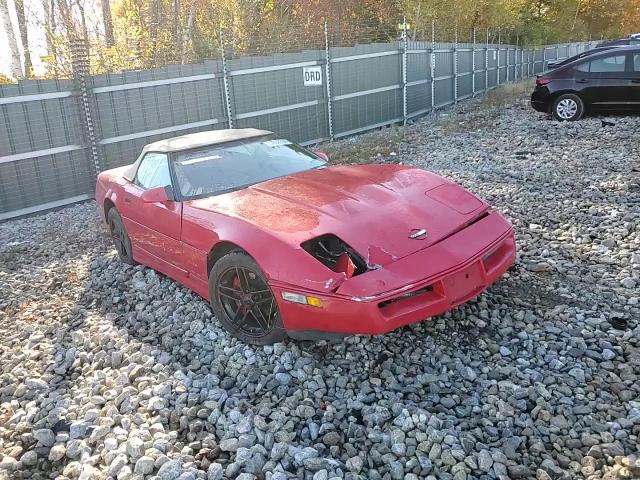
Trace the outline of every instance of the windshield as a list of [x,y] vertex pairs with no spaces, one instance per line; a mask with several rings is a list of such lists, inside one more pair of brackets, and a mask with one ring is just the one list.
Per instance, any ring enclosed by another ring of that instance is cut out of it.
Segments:
[[259,139],[252,139],[201,148],[177,153],[174,162],[175,175],[181,196],[187,199],[228,192],[267,180],[325,166],[325,162],[309,151],[287,140],[270,137],[263,137]]

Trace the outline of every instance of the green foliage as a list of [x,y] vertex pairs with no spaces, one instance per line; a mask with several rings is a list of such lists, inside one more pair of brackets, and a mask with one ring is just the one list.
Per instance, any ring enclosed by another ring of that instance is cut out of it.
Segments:
[[0,84],[10,84],[14,83],[14,81],[8,77],[2,74],[0,74]]
[[[503,42],[535,45],[618,36],[640,30],[640,0],[249,0],[111,0],[111,26],[114,33],[114,45],[108,45],[103,34],[89,34],[91,71],[95,73],[149,68],[174,63],[189,63],[220,57],[220,27],[225,31],[225,49],[228,55],[257,55],[324,47],[323,24],[327,20],[332,46],[395,40],[399,35],[398,26],[406,16],[411,39],[431,40],[432,21],[436,21],[436,41],[471,41],[474,29],[478,41],[483,43],[489,30],[492,43],[498,40],[498,32]],[[82,23],[75,26],[65,25],[65,29],[51,29],[48,36],[49,52],[46,63],[48,70],[46,76],[66,76],[70,74],[69,37],[82,32]],[[71,0],[59,0],[56,15],[66,18],[62,9]],[[74,0],[77,5],[86,4],[86,10],[91,11],[92,0]]]

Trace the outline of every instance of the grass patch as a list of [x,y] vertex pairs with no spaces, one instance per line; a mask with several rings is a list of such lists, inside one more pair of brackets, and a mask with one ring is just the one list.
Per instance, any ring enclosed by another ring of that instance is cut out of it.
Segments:
[[393,157],[392,153],[397,153],[400,145],[404,140],[406,133],[405,129],[397,126],[393,126],[384,130],[369,133],[345,140],[332,143],[328,143],[318,146],[318,150],[323,151],[328,154],[332,164],[364,164],[381,162]]
[[[514,83],[504,84],[478,97],[478,102],[470,106],[470,110],[463,117],[457,115],[455,110],[448,112],[449,116],[442,121],[443,130],[448,133],[461,132],[491,128],[504,109],[515,105],[528,103],[528,99],[532,89],[531,79],[527,79]],[[465,108],[465,104],[460,104],[461,108]]]
[[490,108],[504,107],[504,106],[516,103],[524,98],[528,97],[532,89],[532,83],[531,79],[526,79],[518,82],[505,84],[484,94],[481,98],[480,106]]

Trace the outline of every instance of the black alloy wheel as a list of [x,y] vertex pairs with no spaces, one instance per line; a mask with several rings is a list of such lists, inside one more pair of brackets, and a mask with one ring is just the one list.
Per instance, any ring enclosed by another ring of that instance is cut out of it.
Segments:
[[211,305],[217,318],[229,333],[247,343],[259,345],[271,344],[281,341],[286,337],[286,333],[282,326],[277,303],[264,275],[258,266],[249,255],[241,251],[235,251],[226,255],[216,262],[210,273],[209,286]]
[[122,262],[133,266],[135,263],[133,259],[132,252],[131,242],[120,216],[115,208],[111,208],[107,215],[108,224],[113,242],[119,257]]

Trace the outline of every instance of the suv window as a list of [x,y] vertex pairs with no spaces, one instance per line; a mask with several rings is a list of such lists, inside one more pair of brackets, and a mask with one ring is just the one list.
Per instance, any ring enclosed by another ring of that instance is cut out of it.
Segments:
[[[592,60],[589,64],[589,70],[579,69],[582,71],[588,71],[592,73],[625,72],[625,55],[620,55],[616,56],[612,56],[604,57],[598,59]],[[584,68],[584,65],[581,66]]]
[[634,54],[633,57],[634,72],[640,72],[640,54]]
[[171,182],[167,155],[163,153],[149,152],[143,158],[138,168],[134,182],[137,185],[145,189],[150,189],[155,187],[171,185]]

